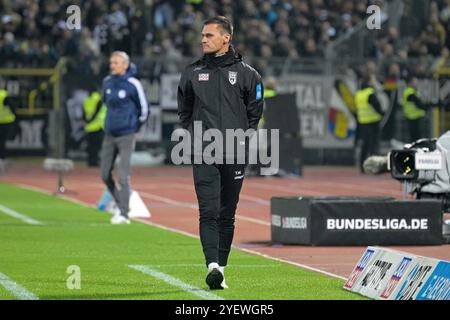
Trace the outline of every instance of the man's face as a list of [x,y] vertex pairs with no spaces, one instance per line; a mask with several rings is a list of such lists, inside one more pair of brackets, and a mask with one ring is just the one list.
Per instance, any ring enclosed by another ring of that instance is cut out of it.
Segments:
[[117,55],[113,55],[110,59],[110,66],[111,74],[116,75],[123,75],[125,74],[128,67],[128,63],[127,65],[124,60],[121,56]]
[[220,26],[216,24],[208,24],[203,27],[202,34],[202,48],[204,54],[215,53],[222,53],[227,51],[229,42],[231,37],[229,33],[221,32]]

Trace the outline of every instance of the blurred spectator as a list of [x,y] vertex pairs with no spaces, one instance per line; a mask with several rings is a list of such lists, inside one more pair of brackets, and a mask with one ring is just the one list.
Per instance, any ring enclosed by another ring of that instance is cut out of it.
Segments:
[[160,29],[168,27],[174,20],[174,14],[175,16],[174,10],[170,3],[166,1],[162,0],[156,0],[154,15],[154,24],[156,28],[156,29]]
[[432,66],[432,70],[435,75],[438,75],[442,69],[450,66],[450,61],[449,56],[450,58],[450,52],[448,48],[446,47],[445,46],[442,50],[441,55],[436,61],[434,65]]
[[316,57],[321,56],[321,55],[318,49],[315,41],[313,38],[309,38],[306,42],[304,51],[302,52],[302,56],[305,57]]
[[258,18],[263,20],[264,21],[271,27],[273,26],[275,22],[278,18],[278,14],[277,13],[273,8],[271,1],[263,1],[261,8],[260,12],[259,10]]
[[[112,12],[109,14],[107,19],[110,31],[109,34],[109,39],[112,50],[124,51],[130,49],[127,41],[130,35],[130,32],[128,28],[128,18],[118,2],[114,2],[112,6]],[[156,16],[154,21],[157,21]]]
[[182,61],[182,55],[180,51],[174,47],[170,39],[164,39],[161,48],[162,48],[161,55],[163,58],[162,65],[163,63],[165,73],[168,73],[175,74],[179,71],[181,66],[180,64]]
[[194,25],[195,21],[195,13],[194,8],[192,5],[188,4],[189,5],[184,6],[182,11],[177,20],[177,23],[183,28],[190,28]]
[[440,17],[441,21],[445,24],[450,20],[450,0],[445,0],[443,4],[442,3],[442,8],[440,11]]

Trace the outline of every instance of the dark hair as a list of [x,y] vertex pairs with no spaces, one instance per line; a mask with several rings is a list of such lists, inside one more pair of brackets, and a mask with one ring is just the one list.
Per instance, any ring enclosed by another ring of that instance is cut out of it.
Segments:
[[204,25],[215,24],[219,25],[222,30],[228,33],[232,36],[233,34],[233,27],[232,23],[230,19],[224,16],[217,16],[208,19],[202,24]]

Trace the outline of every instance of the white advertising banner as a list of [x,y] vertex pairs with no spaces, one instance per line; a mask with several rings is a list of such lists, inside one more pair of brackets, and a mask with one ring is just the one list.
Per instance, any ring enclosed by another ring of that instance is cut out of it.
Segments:
[[403,252],[377,247],[368,247],[360,259],[344,285],[344,289],[346,289],[374,299],[383,300],[450,300],[450,262],[424,257]]

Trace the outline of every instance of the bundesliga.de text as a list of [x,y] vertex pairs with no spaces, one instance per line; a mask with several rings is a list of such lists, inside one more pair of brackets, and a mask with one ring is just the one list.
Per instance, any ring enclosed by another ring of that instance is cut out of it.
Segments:
[[412,219],[409,221],[406,219],[327,219],[326,224],[328,230],[428,230],[428,219]]

